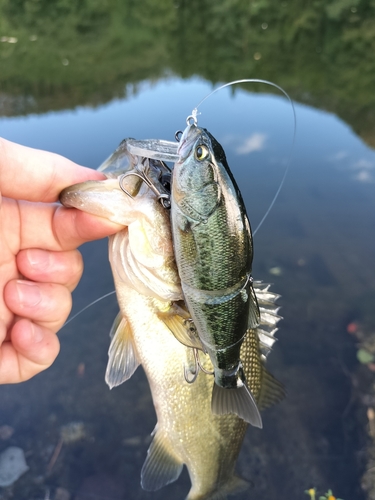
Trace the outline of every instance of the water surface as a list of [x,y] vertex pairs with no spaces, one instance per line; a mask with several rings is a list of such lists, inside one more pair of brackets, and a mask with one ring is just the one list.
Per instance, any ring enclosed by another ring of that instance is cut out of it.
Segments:
[[[254,278],[273,283],[272,289],[283,296],[279,301],[284,319],[280,324],[279,339],[269,359],[269,370],[287,386],[288,399],[264,413],[264,430],[249,429],[238,463],[238,472],[254,484],[251,492],[233,498],[303,499],[307,488],[314,486],[322,493],[331,488],[338,497],[348,500],[371,498],[361,487],[361,477],[366,469],[367,409],[372,403],[362,397],[368,388],[358,388],[358,374],[366,374],[368,385],[372,383],[372,371],[357,364],[355,339],[347,331],[348,324],[354,321],[369,328],[374,326],[375,254],[375,154],[368,139],[372,123],[358,132],[355,110],[361,107],[355,99],[346,114],[341,112],[350,92],[337,91],[329,104],[318,91],[312,98],[310,80],[297,64],[289,79],[301,77],[299,87],[293,86],[297,120],[296,140],[292,156],[293,114],[287,99],[265,87],[246,85],[233,92],[229,89],[218,92],[202,105],[198,124],[208,128],[226,150],[228,161],[242,191],[253,228],[257,228],[277,189],[287,167],[289,174],[273,209],[255,236]],[[177,482],[155,493],[143,492],[138,480],[156,419],[147,382],[140,368],[128,383],[110,391],[104,382],[110,326],[118,308],[113,295],[80,315],[60,332],[61,352],[53,367],[24,384],[0,387],[0,425],[9,424],[15,431],[10,440],[0,441],[0,452],[11,444],[24,448],[30,470],[11,487],[0,489],[0,499],[31,499],[56,498],[58,487],[68,491],[71,499],[184,499],[190,486],[186,471]],[[106,81],[106,95],[86,100],[71,90],[81,86],[78,78],[56,90],[52,75],[49,90],[44,96],[37,83],[25,85],[30,76],[12,76],[7,62],[8,80],[20,82],[14,93],[4,78],[3,90],[7,104],[0,120],[0,136],[22,144],[56,152],[95,169],[125,137],[173,139],[176,130],[185,128],[185,119],[202,98],[213,89],[213,81],[249,76],[241,73],[243,63],[211,78],[203,69],[192,75],[159,63],[159,76],[149,68],[115,76],[117,81]],[[82,246],[86,272],[74,295],[73,313],[114,288],[107,258],[107,244],[105,240]],[[59,441],[62,426],[81,421],[85,432],[82,438],[63,446],[52,468],[50,460]],[[275,56],[273,63],[275,84],[289,83]],[[252,66],[259,46],[250,40]],[[219,50],[211,55],[218,68],[223,53]],[[252,77],[266,77],[268,64]],[[188,50],[182,55],[190,62],[194,51]],[[35,70],[34,77],[43,80],[42,70]],[[59,61],[61,71],[72,67]],[[202,68],[201,53],[197,60],[197,68]],[[122,62],[129,63],[130,54],[126,53]],[[316,73],[316,80],[322,82],[322,73]],[[136,59],[142,62],[143,47]],[[36,64],[42,64],[43,51]]]

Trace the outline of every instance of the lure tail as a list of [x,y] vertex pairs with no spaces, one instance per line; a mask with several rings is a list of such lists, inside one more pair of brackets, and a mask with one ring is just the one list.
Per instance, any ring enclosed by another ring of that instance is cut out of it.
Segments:
[[247,422],[255,427],[262,428],[262,420],[255,400],[244,382],[241,387],[234,388],[223,388],[214,383],[212,395],[212,401],[211,405],[212,413],[220,415],[223,414],[234,413]]

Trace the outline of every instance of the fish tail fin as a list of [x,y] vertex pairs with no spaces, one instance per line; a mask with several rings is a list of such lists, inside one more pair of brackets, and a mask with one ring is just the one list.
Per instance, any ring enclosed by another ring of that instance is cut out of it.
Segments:
[[255,427],[262,428],[262,420],[255,400],[244,382],[241,387],[234,388],[223,388],[214,383],[213,387],[211,407],[213,413],[218,415],[232,413],[236,414],[244,420]]
[[233,475],[225,484],[221,485],[213,492],[206,494],[197,493],[192,486],[186,500],[227,500],[227,496],[237,494],[246,491],[252,485],[249,482],[239,477],[240,476]]

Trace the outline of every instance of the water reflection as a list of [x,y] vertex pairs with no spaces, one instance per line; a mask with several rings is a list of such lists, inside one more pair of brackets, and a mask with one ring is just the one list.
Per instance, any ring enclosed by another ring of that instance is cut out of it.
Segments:
[[127,97],[127,84],[136,85],[146,79],[159,79],[170,73],[186,78],[199,75],[211,82],[228,81],[238,78],[256,77],[274,81],[283,86],[296,100],[335,112],[370,144],[374,145],[374,99],[375,61],[373,56],[375,48],[374,7],[371,3],[350,2],[339,0],[329,3],[318,1],[303,5],[297,0],[279,3],[224,0],[218,5],[207,0],[164,0],[155,5],[148,1],[140,5],[130,0],[99,3],[94,0],[86,0],[83,5],[63,0],[33,2],[26,0],[12,2],[1,0],[0,49],[0,89],[9,101],[0,111],[4,115],[72,108],[84,105],[99,105],[118,97]]
[[[277,204],[255,238],[254,277],[274,283],[273,289],[281,295],[282,315],[286,318],[280,326],[279,341],[269,359],[272,371],[288,388],[288,399],[264,414],[264,431],[249,430],[238,464],[239,473],[254,483],[253,497],[270,499],[303,498],[304,490],[315,485],[322,491],[330,488],[344,500],[364,498],[360,485],[363,430],[357,424],[358,401],[352,400],[351,374],[355,369],[355,346],[345,326],[354,319],[363,320],[372,316],[369,297],[375,286],[374,266],[375,242],[369,238],[375,223],[373,182],[359,182],[358,173],[365,172],[372,176],[375,154],[336,116],[305,105],[297,105],[297,142],[290,172]],[[0,388],[1,408],[0,423],[13,427],[14,433],[7,441],[0,441],[0,451],[11,444],[25,449],[30,470],[17,481],[12,490],[1,490],[0,498],[43,498],[49,488],[53,499],[58,488],[64,488],[74,500],[84,500],[97,491],[100,498],[183,499],[190,485],[186,474],[175,484],[152,494],[143,492],[139,485],[139,475],[155,420],[153,408],[146,381],[141,371],[120,388],[109,391],[104,383],[109,328],[118,308],[110,297],[68,325],[61,333],[62,351],[52,369],[25,384]],[[95,108],[79,107],[74,110],[0,119],[0,133],[6,138],[31,146],[55,151],[94,168],[114,150],[124,137],[173,139],[174,132],[183,126],[192,109],[211,89],[210,84],[200,79],[185,81],[172,77],[156,84],[146,81],[127,99],[116,99]],[[199,124],[209,128],[226,149],[228,160],[244,196],[253,227],[257,225],[268,206],[284,172],[293,134],[293,121],[290,106],[283,98],[265,94],[252,94],[243,90],[232,93],[227,89],[216,94],[202,106]],[[74,312],[113,288],[107,258],[106,242],[102,241],[82,247],[87,271],[74,297]],[[51,458],[60,441],[62,428],[77,422],[86,430],[79,440],[64,443],[52,468]],[[249,498],[247,494],[235,498]]]

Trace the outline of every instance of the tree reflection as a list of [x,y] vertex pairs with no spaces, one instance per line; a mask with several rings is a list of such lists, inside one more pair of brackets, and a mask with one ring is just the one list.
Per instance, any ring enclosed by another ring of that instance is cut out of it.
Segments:
[[372,112],[375,102],[375,3],[369,0],[317,0],[310,2],[291,0],[276,3],[269,0],[222,0],[218,3],[207,0],[147,0],[140,2],[133,0],[0,0],[0,114],[5,115],[69,108],[79,105],[97,105],[116,97],[122,97],[144,79],[159,79],[169,71],[186,78],[196,74],[214,83],[253,77],[271,80],[284,87],[294,99],[333,111],[351,124],[357,133],[374,146],[375,119]]

